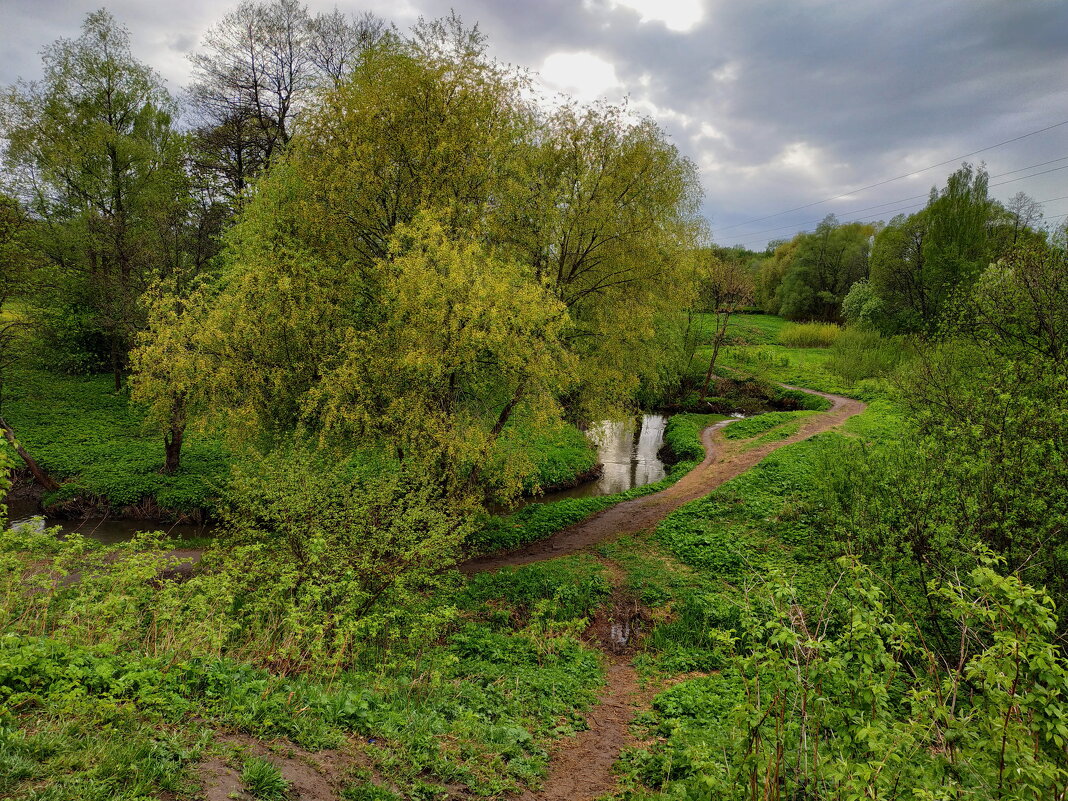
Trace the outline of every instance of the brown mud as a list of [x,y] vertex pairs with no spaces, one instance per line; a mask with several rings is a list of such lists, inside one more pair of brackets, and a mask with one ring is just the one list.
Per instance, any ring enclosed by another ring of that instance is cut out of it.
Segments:
[[370,767],[370,761],[359,750],[354,741],[342,748],[311,752],[288,741],[264,742],[244,734],[231,733],[218,735],[216,742],[234,752],[229,757],[213,755],[198,764],[196,770],[202,788],[200,797],[207,801],[254,800],[247,792],[240,773],[243,759],[248,756],[260,757],[272,763],[289,785],[287,797],[291,801],[341,801],[341,792],[352,779],[355,772],[361,769],[364,774],[373,774],[368,782],[388,790],[396,789],[376,775]]

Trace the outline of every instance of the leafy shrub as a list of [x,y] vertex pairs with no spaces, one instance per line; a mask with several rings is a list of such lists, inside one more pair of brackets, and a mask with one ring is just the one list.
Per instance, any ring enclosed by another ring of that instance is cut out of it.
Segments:
[[840,335],[841,329],[838,325],[830,323],[791,323],[784,326],[780,331],[778,337],[780,343],[788,347],[812,348],[817,347],[829,347],[834,344]]

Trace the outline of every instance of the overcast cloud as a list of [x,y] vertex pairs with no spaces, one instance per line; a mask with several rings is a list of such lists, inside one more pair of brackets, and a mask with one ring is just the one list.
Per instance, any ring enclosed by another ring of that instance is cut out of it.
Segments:
[[[910,202],[890,202],[924,193],[955,167],[949,165],[838,200],[747,225],[740,224],[871,184],[1068,120],[1068,3],[1052,0],[898,0],[893,3],[762,0],[416,0],[335,3],[344,11],[373,10],[405,28],[420,15],[439,16],[453,8],[468,21],[480,23],[497,58],[539,71],[547,91],[565,91],[585,100],[606,97],[657,118],[683,153],[700,166],[706,209],[717,242],[762,247],[769,238],[786,237],[832,211],[850,220],[852,210],[888,204],[856,215],[864,219],[887,219]],[[189,78],[188,52],[235,3],[195,0],[167,3],[115,0],[106,6],[131,30],[135,52],[179,90]],[[59,36],[76,36],[84,15],[101,4],[79,0],[2,0],[0,84],[40,75],[39,50]],[[1056,159],[1052,164],[993,178],[992,185],[1046,170],[1055,171],[992,188],[993,195],[1004,199],[1021,190],[1040,200],[1068,195],[1068,129],[1067,125],[978,155],[993,176]],[[1065,219],[1068,199],[1046,204],[1047,218]],[[311,0],[312,11],[333,8],[334,1]]]

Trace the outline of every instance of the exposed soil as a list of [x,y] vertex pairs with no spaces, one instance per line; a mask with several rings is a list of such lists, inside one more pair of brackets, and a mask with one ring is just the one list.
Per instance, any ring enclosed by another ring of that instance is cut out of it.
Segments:
[[[288,742],[265,743],[246,735],[224,734],[217,738],[217,742],[238,747],[245,755],[262,757],[275,765],[290,786],[288,798],[294,801],[336,801],[353,768],[362,765],[365,761],[355,749],[308,751]],[[228,801],[253,798],[245,791],[240,772],[241,759],[227,760],[214,755],[200,763],[196,769],[203,787],[201,795],[204,801]]]
[[840,425],[866,408],[867,404],[857,400],[810,390],[803,390],[826,398],[833,403],[831,410],[802,419],[799,431],[790,437],[745,450],[740,444],[724,438],[721,431],[730,421],[724,421],[706,428],[701,434],[707,457],[672,486],[657,493],[616,504],[547,538],[514,550],[468,560],[459,567],[464,574],[498,570],[508,566],[528,564],[569,554],[626,535],[649,529],[682,505],[705,496],[720,485],[753,467],[774,450],[806,439]]
[[629,725],[638,709],[642,706],[642,694],[636,673],[626,657],[613,656],[609,658],[606,673],[606,686],[594,708],[587,717],[588,729],[558,743],[552,755],[550,774],[540,791],[526,791],[520,801],[575,801],[594,798],[613,791],[616,786],[612,768],[621,750],[631,743]]

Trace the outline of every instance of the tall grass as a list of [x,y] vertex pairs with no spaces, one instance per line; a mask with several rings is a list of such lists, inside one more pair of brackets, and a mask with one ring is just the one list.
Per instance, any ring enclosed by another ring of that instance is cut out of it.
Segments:
[[889,376],[908,356],[910,352],[907,341],[902,337],[884,337],[877,332],[853,327],[847,327],[841,331],[832,348],[831,354],[826,363],[826,368],[841,376],[846,382],[855,383],[862,380]]
[[833,345],[841,333],[841,329],[838,325],[830,323],[793,323],[785,325],[779,332],[779,342],[783,345],[790,347],[829,347]]

